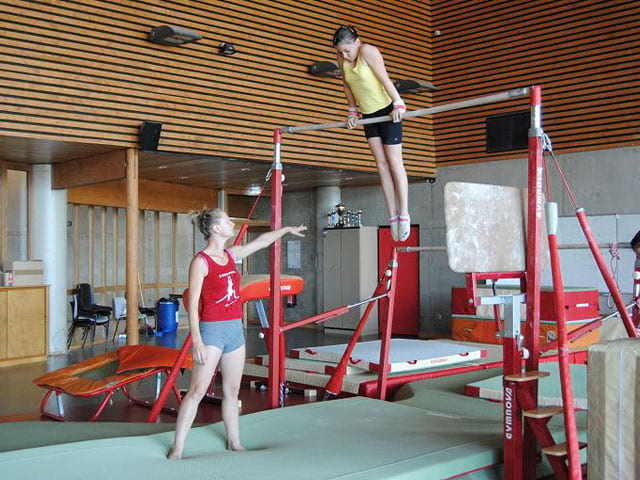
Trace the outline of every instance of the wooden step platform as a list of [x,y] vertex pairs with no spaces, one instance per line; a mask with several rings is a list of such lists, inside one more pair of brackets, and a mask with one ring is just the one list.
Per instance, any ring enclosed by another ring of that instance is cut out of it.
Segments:
[[546,406],[530,410],[523,411],[523,415],[530,418],[539,419],[549,418],[555,415],[563,413],[563,408],[559,406]]
[[[568,445],[565,441],[548,447],[544,447],[542,450],[543,453],[547,455],[560,457],[568,455]],[[581,449],[586,447],[587,443],[583,442],[579,442],[579,448]]]

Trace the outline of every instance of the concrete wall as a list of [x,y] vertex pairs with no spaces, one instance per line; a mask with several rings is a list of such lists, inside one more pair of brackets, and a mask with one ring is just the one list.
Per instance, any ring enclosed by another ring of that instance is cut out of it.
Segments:
[[[640,190],[640,147],[631,147],[612,150],[559,155],[558,159],[580,203],[590,215],[621,214],[640,214],[640,202],[637,197]],[[421,245],[445,246],[445,229],[443,199],[443,188],[448,181],[459,181],[525,187],[527,180],[527,161],[523,159],[439,168],[437,181],[433,184],[426,182],[410,184],[410,199],[412,223],[420,224]],[[449,269],[445,252],[430,252],[421,254],[421,333],[426,334],[444,334],[450,332],[450,287],[464,285],[464,276],[453,272]],[[363,210],[363,225],[383,225],[388,221],[380,188],[376,187],[342,188],[342,202],[350,209]],[[311,225],[314,213],[314,198],[312,193],[297,193],[286,196],[284,213],[285,223],[304,221]],[[316,233],[310,229],[309,240],[303,245],[304,269],[303,275],[308,285],[305,295],[312,291],[312,282],[321,281],[321,265],[317,265],[317,275],[306,266],[316,269],[316,253],[312,249],[311,240]],[[560,215],[567,216],[573,215],[573,208],[561,188],[561,183],[556,173],[552,169],[552,193],[560,208]],[[313,313],[313,302],[307,303],[306,296],[298,313]],[[563,265],[567,270],[572,265]]]
[[[283,226],[306,224],[308,229],[304,238],[291,235],[286,235],[282,240],[282,274],[302,276],[305,281],[304,292],[298,296],[296,308],[284,309],[285,321],[291,321],[300,319],[316,314],[316,283],[318,278],[317,274],[318,266],[318,250],[316,246],[316,240],[320,233],[316,227],[316,191],[305,191],[303,192],[295,192],[283,195],[283,215],[282,222]],[[249,274],[269,273],[270,247],[251,255]],[[301,262],[301,268],[288,268],[288,241],[297,241],[300,240]],[[270,218],[270,204],[268,199],[261,202],[256,210],[256,217],[261,219]],[[259,233],[250,234],[251,239],[255,238]],[[255,314],[252,308],[249,313],[253,318]],[[265,300],[265,307],[269,304]]]

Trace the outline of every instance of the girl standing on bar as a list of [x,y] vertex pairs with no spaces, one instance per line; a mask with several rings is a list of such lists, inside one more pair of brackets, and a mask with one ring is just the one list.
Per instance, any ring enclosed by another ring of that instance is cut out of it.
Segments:
[[189,389],[181,403],[178,414],[174,443],[166,457],[170,459],[181,459],[187,435],[192,425],[200,402],[206,392],[219,363],[223,374],[223,385],[222,416],[227,436],[227,449],[237,451],[245,450],[240,441],[239,426],[238,395],[245,361],[245,343],[242,319],[242,304],[240,300],[240,275],[235,265],[236,261],[270,245],[288,233],[303,237],[306,226],[290,226],[262,234],[247,244],[224,248],[227,241],[234,236],[234,223],[223,210],[216,208],[198,213],[195,222],[207,242],[207,246],[192,259],[189,270],[189,297],[184,299],[188,310],[189,325],[193,343],[192,349],[193,367]]
[[380,51],[375,46],[361,42],[356,28],[352,26],[340,26],[333,35],[333,45],[337,54],[338,63],[343,73],[344,91],[349,104],[347,122],[348,128],[354,128],[361,112],[363,119],[389,115],[393,120],[364,126],[365,135],[376,162],[381,181],[383,193],[389,216],[392,238],[397,241],[406,242],[410,233],[410,219],[408,209],[408,181],[402,158],[402,117],[406,110],[405,104],[389,77]]

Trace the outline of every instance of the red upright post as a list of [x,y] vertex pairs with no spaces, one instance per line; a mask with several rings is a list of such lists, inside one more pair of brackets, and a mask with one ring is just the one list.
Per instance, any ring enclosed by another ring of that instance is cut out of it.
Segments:
[[[529,356],[526,362],[526,370],[531,371],[538,370],[539,360],[540,298],[540,244],[540,235],[543,212],[543,197],[542,186],[543,182],[542,113],[541,86],[532,86],[530,103],[531,115],[531,124],[528,141],[528,182],[526,280],[526,291],[527,295],[526,310],[525,346],[529,352]],[[522,435],[522,451],[513,453],[521,458],[522,464],[522,470],[514,473],[515,477],[506,476],[505,478],[535,478],[536,456],[536,439],[532,431],[528,426],[524,424],[522,432],[514,432],[514,435]],[[537,398],[537,382],[533,381],[522,384],[517,388],[528,388],[533,398]],[[513,401],[514,407],[513,416],[517,416],[520,426],[522,421],[522,413],[517,401]],[[518,374],[522,362],[518,360],[516,365],[510,365],[509,369],[517,369]]]
[[387,314],[382,326],[382,332],[380,358],[379,364],[380,368],[378,379],[378,395],[380,400],[385,400],[386,396],[387,378],[388,374],[387,370],[387,366],[389,362],[392,327],[397,280],[398,258],[398,252],[394,247],[392,258],[388,265],[385,274],[389,271],[388,280],[388,296],[386,297],[387,307]]
[[555,310],[558,338],[558,355],[564,418],[566,442],[568,447],[569,477],[572,480],[578,480],[582,479],[581,464],[575,415],[573,405],[573,399],[566,318],[564,287],[561,272],[557,238],[557,204],[549,202],[546,207],[546,213],[549,247],[553,284]]
[[576,209],[576,215],[595,260],[617,308],[624,325],[627,333],[630,338],[637,338],[638,334],[625,305],[617,285],[607,266],[588,223],[585,212],[583,208]]
[[[284,362],[281,336],[285,334],[281,330],[283,314],[281,296],[281,241],[279,239],[271,245],[270,267],[271,273],[270,286],[271,290],[270,313],[270,334],[268,340],[269,347],[268,388],[269,408],[275,408],[282,405],[281,397],[282,393],[282,383],[284,379],[281,375],[281,366]],[[279,230],[282,225],[282,166],[280,159],[282,133],[281,129],[276,129],[273,136],[274,148],[274,159],[271,174],[271,230]]]
[[170,391],[174,388],[177,377],[179,375],[186,358],[189,352],[192,342],[191,334],[189,333],[186,338],[166,381],[163,386],[158,397],[155,401],[147,420],[148,423],[155,423],[166,401]]

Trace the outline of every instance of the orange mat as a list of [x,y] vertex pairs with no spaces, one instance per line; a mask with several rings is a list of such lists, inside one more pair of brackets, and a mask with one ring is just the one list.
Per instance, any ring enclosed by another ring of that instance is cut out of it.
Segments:
[[[40,409],[42,414],[58,420],[65,420],[63,414],[53,414],[45,410],[47,400],[53,392],[79,397],[87,397],[105,394],[105,398],[91,420],[97,419],[113,394],[119,389],[132,401],[131,395],[126,389],[126,385],[155,374],[169,371],[174,364],[179,351],[174,349],[164,347],[144,345],[124,346],[78,363],[48,373],[34,379],[33,383],[47,390]],[[192,358],[188,356],[183,367],[190,369],[192,365]]]

